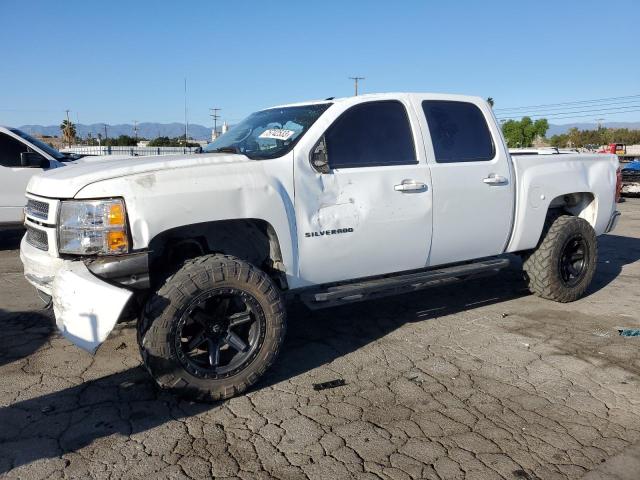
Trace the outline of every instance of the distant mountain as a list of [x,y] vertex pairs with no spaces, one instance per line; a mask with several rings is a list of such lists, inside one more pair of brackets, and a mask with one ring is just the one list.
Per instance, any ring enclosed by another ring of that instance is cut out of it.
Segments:
[[[167,124],[148,122],[138,124],[138,136],[151,139],[161,136],[175,137],[184,136],[184,123],[171,123]],[[570,124],[550,124],[547,133],[547,137],[559,134],[565,133],[570,129],[575,127],[581,130],[598,128],[596,123],[572,123]],[[59,127],[55,125],[44,126],[40,125],[23,125],[18,128],[30,134],[57,136],[62,136]],[[78,135],[84,139],[90,132],[94,138],[99,133],[104,136],[104,124],[77,124],[76,128]],[[196,140],[207,140],[211,138],[211,128],[196,124],[189,124],[188,135]],[[117,137],[121,135],[134,136],[133,124],[118,124],[116,125],[107,125],[107,132],[109,137]],[[602,124],[608,128],[617,128],[640,129],[640,122],[605,122]]]
[[[179,137],[184,135],[184,124],[180,123],[172,123],[166,124],[158,123],[147,122],[138,124],[138,136],[151,139],[161,136],[174,137]],[[33,135],[61,136],[59,126],[53,125],[46,126],[40,125],[24,125],[17,128]],[[95,138],[99,132],[103,137],[105,134],[104,124],[76,124],[76,130],[78,135],[84,138],[90,133]],[[115,125],[107,125],[107,133],[110,138],[117,137],[121,135],[125,135],[134,136],[134,129],[133,124],[119,124]],[[188,135],[196,140],[207,140],[211,138],[211,128],[196,124],[189,124],[188,129]]]
[[[550,124],[546,135],[548,138],[554,135],[557,135],[565,133],[572,128],[577,128],[580,130],[592,130],[597,128],[597,123],[572,123],[570,124]],[[604,122],[601,124],[607,128],[615,128],[640,129],[640,122]]]

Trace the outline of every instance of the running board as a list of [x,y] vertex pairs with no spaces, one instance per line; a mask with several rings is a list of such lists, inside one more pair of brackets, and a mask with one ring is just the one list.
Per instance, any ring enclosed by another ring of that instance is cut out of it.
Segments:
[[325,308],[384,296],[410,292],[434,286],[446,284],[479,276],[494,273],[510,265],[509,258],[493,258],[477,262],[452,266],[415,273],[404,274],[329,287],[320,291],[316,290],[302,293],[299,298],[311,309]]

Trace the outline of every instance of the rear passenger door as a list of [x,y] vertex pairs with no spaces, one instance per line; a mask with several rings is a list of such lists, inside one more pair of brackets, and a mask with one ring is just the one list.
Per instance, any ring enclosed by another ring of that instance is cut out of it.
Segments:
[[489,106],[482,99],[475,102],[467,100],[456,101],[421,97],[415,104],[424,126],[423,131],[433,186],[433,237],[429,265],[437,265],[495,255],[503,252],[511,232],[514,204],[514,190],[511,163]]

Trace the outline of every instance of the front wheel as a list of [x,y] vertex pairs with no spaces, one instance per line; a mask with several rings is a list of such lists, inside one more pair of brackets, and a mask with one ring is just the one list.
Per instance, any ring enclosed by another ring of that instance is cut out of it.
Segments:
[[555,218],[547,228],[542,240],[535,251],[525,258],[523,266],[527,278],[529,289],[538,296],[559,302],[568,302],[575,301],[583,295],[589,286],[595,273],[597,258],[597,239],[594,230],[586,220],[578,217],[563,215]]
[[187,262],[169,279],[147,303],[143,317],[138,326],[138,337],[142,356],[147,369],[161,387],[197,400],[215,400],[228,398],[241,393],[258,380],[274,361],[283,342],[286,326],[286,315],[283,301],[278,289],[267,275],[250,264],[233,257],[220,255],[207,255]]

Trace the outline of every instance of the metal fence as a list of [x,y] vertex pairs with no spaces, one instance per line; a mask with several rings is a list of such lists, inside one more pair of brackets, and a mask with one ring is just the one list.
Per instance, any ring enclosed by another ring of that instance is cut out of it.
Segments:
[[79,154],[84,155],[122,155],[141,156],[158,155],[185,154],[196,153],[199,147],[150,147],[106,146],[72,146],[61,150],[62,152]]

